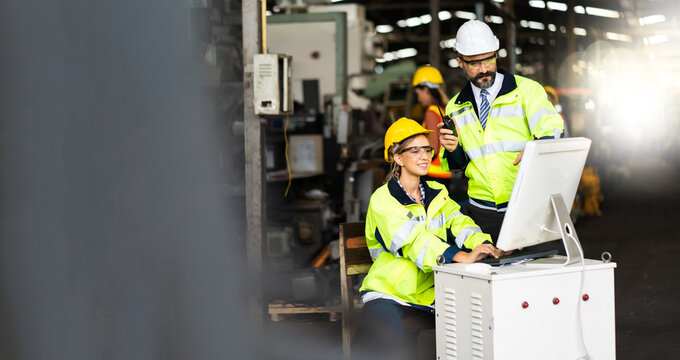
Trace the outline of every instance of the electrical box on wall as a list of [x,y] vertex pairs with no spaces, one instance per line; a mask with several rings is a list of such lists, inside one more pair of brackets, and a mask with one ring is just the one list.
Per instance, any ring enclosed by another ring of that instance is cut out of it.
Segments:
[[254,57],[254,101],[255,113],[259,115],[277,115],[287,113],[292,111],[291,80],[291,56],[280,54],[256,54]]

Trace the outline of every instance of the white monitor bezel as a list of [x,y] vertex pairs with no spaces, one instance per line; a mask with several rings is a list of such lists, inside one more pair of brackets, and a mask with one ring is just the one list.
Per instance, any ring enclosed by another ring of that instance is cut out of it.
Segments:
[[[503,250],[514,250],[562,238],[565,242],[565,248],[574,247],[563,238],[570,237],[579,242],[568,214],[572,206],[591,143],[590,139],[580,137],[572,138],[538,140],[527,142],[520,165],[496,246]],[[558,207],[566,207],[567,219],[559,218]],[[539,218],[527,219],[532,213],[539,213]],[[562,180],[559,175],[566,175],[566,179]],[[561,201],[555,201],[557,197],[561,197]]]

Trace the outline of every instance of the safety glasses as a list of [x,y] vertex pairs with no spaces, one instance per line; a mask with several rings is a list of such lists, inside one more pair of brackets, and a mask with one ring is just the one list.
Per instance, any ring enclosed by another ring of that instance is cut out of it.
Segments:
[[399,154],[407,154],[412,157],[415,158],[419,158],[425,155],[429,156],[427,157],[432,157],[434,154],[435,149],[433,147],[429,146],[412,146],[414,147],[409,147],[400,152]]

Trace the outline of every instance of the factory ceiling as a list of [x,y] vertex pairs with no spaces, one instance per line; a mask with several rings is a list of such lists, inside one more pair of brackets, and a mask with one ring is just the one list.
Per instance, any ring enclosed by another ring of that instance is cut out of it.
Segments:
[[[673,64],[680,56],[680,2],[669,0],[559,0],[555,1],[529,0],[506,0],[462,1],[440,0],[438,4],[440,55],[440,67],[456,66],[452,49],[456,31],[462,23],[481,14],[500,39],[502,49],[510,46],[511,22],[515,27],[516,37],[517,71],[536,75],[540,79],[560,65],[560,60],[573,53],[583,51],[596,42],[641,52],[650,57],[663,57]],[[365,6],[367,19],[372,21],[383,38],[385,52],[396,52],[403,49],[410,49],[406,54],[418,64],[428,63],[433,58],[429,56],[432,15],[431,1],[393,0],[351,0],[338,3],[357,3]],[[384,62],[399,61],[397,57]]]

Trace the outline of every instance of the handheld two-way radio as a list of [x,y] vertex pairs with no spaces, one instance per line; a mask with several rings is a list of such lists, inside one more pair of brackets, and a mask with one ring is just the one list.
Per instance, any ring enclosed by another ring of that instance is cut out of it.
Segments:
[[457,136],[457,132],[456,129],[455,124],[451,118],[447,115],[442,114],[441,109],[441,107],[437,98],[437,96],[433,96],[435,100],[437,107],[438,110],[446,127],[453,131],[454,136]]

